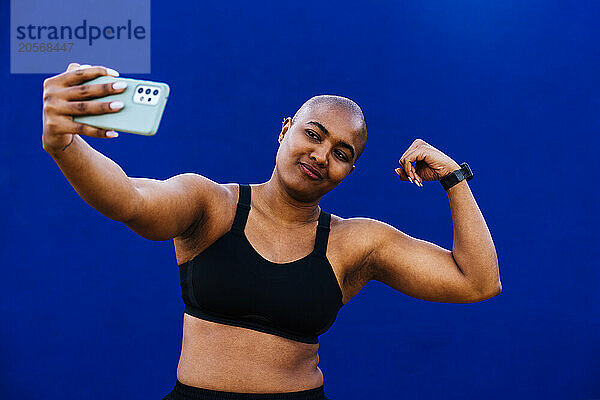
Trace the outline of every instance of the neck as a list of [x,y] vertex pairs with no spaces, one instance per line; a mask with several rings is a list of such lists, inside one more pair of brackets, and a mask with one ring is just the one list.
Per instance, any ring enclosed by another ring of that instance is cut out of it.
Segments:
[[318,205],[320,198],[312,201],[300,201],[291,194],[277,177],[274,173],[270,180],[252,187],[252,200],[260,212],[271,218],[276,217],[277,222],[293,227],[310,224],[318,219],[320,211],[319,205]]

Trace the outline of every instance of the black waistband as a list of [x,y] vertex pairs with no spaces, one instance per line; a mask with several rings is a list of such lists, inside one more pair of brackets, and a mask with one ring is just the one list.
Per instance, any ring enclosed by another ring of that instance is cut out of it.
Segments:
[[293,392],[271,393],[244,393],[220,391],[190,386],[184,384],[177,380],[173,391],[187,398],[198,400],[325,400],[324,385],[316,388]]

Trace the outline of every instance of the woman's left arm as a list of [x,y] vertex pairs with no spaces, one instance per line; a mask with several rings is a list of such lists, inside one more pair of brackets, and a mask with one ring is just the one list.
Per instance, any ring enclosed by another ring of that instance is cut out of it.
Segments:
[[494,244],[486,223],[466,180],[465,179],[447,190],[453,224],[453,242],[452,255],[461,272],[472,282],[476,284],[480,292],[485,293],[499,294],[502,289],[499,274],[498,260]]
[[[410,237],[389,225],[374,220],[362,221],[371,237],[369,245],[371,249],[367,261],[375,279],[383,282],[398,290],[415,297],[432,301],[451,302],[468,302],[479,301],[499,294],[502,290],[496,252],[491,235],[481,212],[466,181],[464,179],[447,190],[454,230],[453,248],[451,252],[432,243]],[[434,181],[460,168],[456,162],[439,150],[420,139],[416,139],[399,160],[401,168],[395,169],[401,180],[413,182],[419,186],[425,181]]]
[[[452,254],[457,266],[466,277],[477,286],[481,293],[500,293],[502,289],[499,275],[498,260],[494,244],[489,229],[466,180],[462,180],[446,191],[449,199],[454,232]],[[456,162],[441,151],[420,139],[416,139],[401,157],[398,163],[404,168],[395,170],[402,179],[410,177],[413,182],[417,181],[422,186],[422,180],[435,181],[461,168]]]

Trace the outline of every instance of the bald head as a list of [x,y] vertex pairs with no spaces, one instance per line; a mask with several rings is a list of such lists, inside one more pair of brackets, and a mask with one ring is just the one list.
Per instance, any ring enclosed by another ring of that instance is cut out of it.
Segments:
[[361,137],[360,141],[361,145],[357,150],[356,160],[360,155],[366,146],[367,136],[367,131],[366,122],[362,110],[355,102],[348,98],[335,95],[319,95],[311,98],[302,105],[295,114],[291,121],[291,126],[292,126],[305,115],[316,109],[340,110],[346,113],[349,119],[353,120],[358,128],[357,134]]

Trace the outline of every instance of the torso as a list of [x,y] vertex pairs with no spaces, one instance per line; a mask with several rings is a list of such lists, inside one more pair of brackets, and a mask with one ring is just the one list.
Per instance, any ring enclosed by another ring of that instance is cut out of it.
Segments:
[[[202,320],[184,313],[182,348],[177,371],[177,379],[187,385],[222,391],[253,393],[285,392],[305,390],[323,385],[323,375],[319,367],[318,344],[304,343],[254,330]],[[254,249],[267,260],[278,263],[284,263],[302,258],[313,251],[317,221],[305,226],[291,229],[283,226],[275,226],[269,218],[260,214],[255,207],[251,207],[244,233]],[[361,290],[371,278],[371,273],[361,266],[368,252],[365,246],[361,246],[361,233],[348,221],[332,214],[326,255],[331,264],[343,294],[342,302],[345,304]],[[238,184],[224,184],[228,194],[227,198],[213,204],[209,219],[205,220],[188,237],[174,239],[177,263],[181,264],[192,259],[229,230],[233,224],[238,198]]]

